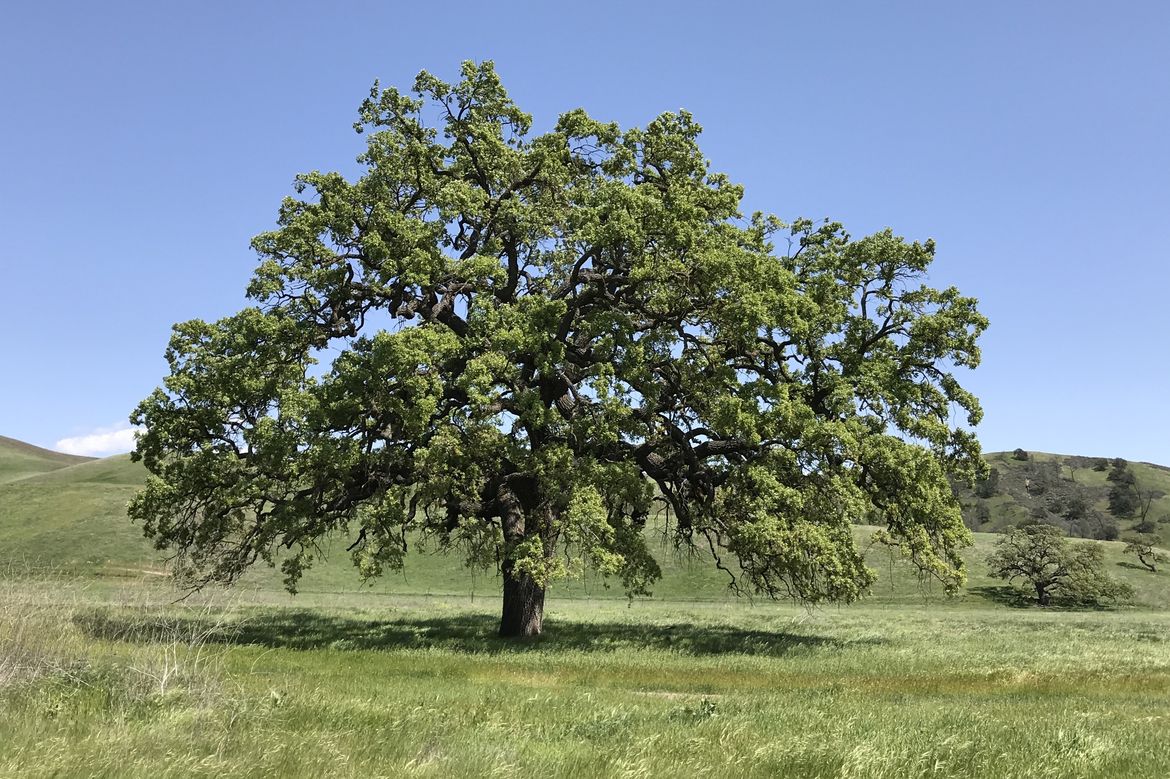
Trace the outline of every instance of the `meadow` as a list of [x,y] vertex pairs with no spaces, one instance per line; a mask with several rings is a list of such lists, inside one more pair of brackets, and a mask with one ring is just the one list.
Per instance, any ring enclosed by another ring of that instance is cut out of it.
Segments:
[[810,609],[767,603],[553,599],[542,639],[518,643],[495,639],[496,602],[489,597],[319,593],[289,598],[268,590],[213,594],[174,605],[174,593],[156,583],[42,580],[27,575],[0,581],[0,775],[128,777],[197,776],[774,776],[819,777],[991,776],[1017,777],[1170,776],[1170,613],[1147,609],[1080,612],[922,602]]
[[[664,539],[654,541],[665,574],[651,598],[631,600],[593,578],[561,583],[551,591],[544,637],[524,643],[497,639],[498,581],[490,574],[469,575],[453,558],[412,553],[405,571],[362,589],[340,551],[311,570],[295,598],[281,591],[276,573],[260,569],[232,590],[209,590],[180,602],[136,528],[115,515],[137,479],[130,462],[115,459],[66,464],[0,486],[0,655],[0,777],[385,776],[1167,777],[1170,769],[1170,570],[1141,570],[1118,543],[1105,544],[1108,572],[1135,587],[1133,605],[1088,611],[1020,607],[1004,584],[988,577],[983,561],[998,536],[979,533],[967,554],[970,586],[954,600],[919,582],[906,565],[881,547],[869,547],[869,561],[881,576],[870,597],[860,604],[815,608],[732,597],[709,561],[676,554]],[[858,527],[863,547],[872,529]]]

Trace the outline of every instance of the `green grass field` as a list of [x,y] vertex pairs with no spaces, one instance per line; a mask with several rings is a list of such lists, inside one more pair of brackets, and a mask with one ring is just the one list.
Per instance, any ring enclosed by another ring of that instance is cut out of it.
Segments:
[[614,776],[973,777],[1164,777],[1170,774],[1170,614],[1148,610],[1086,613],[901,604],[810,610],[774,605],[552,600],[544,639],[525,644],[495,639],[495,604],[488,599],[313,595],[298,605],[256,605],[246,596],[234,603],[162,605],[166,593],[142,584],[120,592],[54,586],[51,607],[37,581],[8,579],[2,595],[8,655],[23,641],[26,670],[11,674],[0,712],[0,775],[134,777],[191,776]]
[[[955,600],[919,582],[907,565],[877,546],[867,556],[881,578],[863,604],[814,608],[733,598],[708,560],[678,555],[664,539],[651,536],[665,573],[651,598],[632,600],[593,577],[559,584],[551,591],[544,637],[521,643],[497,640],[498,582],[491,574],[470,575],[453,558],[412,553],[403,572],[361,589],[341,549],[308,573],[296,598],[281,591],[276,573],[258,570],[233,590],[208,592],[179,603],[160,571],[159,558],[121,513],[143,472],[125,458],[71,462],[31,457],[0,490],[0,777],[384,776],[1167,777],[1170,769],[1170,570],[1143,571],[1114,543],[1106,545],[1107,569],[1136,588],[1135,604],[1095,612],[1015,607],[982,563],[998,537],[980,533],[967,553],[970,587]],[[856,529],[864,546],[872,529]]]

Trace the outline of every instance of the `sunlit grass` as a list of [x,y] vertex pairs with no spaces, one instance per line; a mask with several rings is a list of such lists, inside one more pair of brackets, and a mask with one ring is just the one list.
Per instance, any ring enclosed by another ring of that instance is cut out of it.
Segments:
[[374,602],[359,595],[291,607],[192,602],[168,606],[166,590],[144,586],[104,592],[73,583],[48,592],[43,583],[7,581],[2,596],[6,630],[24,612],[25,637],[39,635],[52,650],[42,671],[0,689],[0,776],[675,776],[679,775],[836,777],[971,776],[1170,776],[1170,614],[1147,611],[1081,612],[909,605],[814,610],[780,606],[552,600],[544,638],[523,644],[495,639],[495,602],[452,597]]

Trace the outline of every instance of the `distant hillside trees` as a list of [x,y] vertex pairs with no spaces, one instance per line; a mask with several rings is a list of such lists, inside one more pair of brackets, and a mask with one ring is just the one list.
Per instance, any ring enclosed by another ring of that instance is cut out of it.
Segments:
[[1025,461],[1029,460],[1029,453],[1021,448],[1018,448],[1013,451],[1012,455],[1013,459],[1020,461]]
[[1062,466],[1068,469],[1070,481],[1076,483],[1076,472],[1079,470],[1093,467],[1095,463],[1095,459],[1079,456],[1069,456],[1062,459]]
[[1160,516],[1170,523],[1165,496],[1170,487],[1170,481],[1157,466],[1129,462],[1123,458],[1106,459],[1072,455],[1064,456],[1029,452],[1026,460],[1020,460],[1010,451],[988,455],[988,476],[970,486],[953,479],[952,487],[963,508],[964,522],[972,529],[994,532],[1009,532],[1020,524],[1043,522],[1060,527],[1068,536],[1110,541],[1117,540],[1123,532],[1158,533]]
[[1148,517],[1154,501],[1166,495],[1163,491],[1150,487],[1143,487],[1130,467],[1127,461],[1121,458],[1113,459],[1111,469],[1106,478],[1112,484],[1108,493],[1108,503],[1110,513],[1120,518],[1136,518],[1138,522],[1135,528],[1139,533],[1150,533],[1156,528],[1155,524]]
[[1103,569],[1103,553],[1099,544],[1093,542],[1070,544],[1060,529],[1050,524],[1036,523],[1019,528],[999,540],[994,551],[987,559],[991,576],[1011,582],[1021,581],[1039,606],[1047,606],[1057,603],[1072,605],[1097,605],[1120,602],[1132,597],[1132,588],[1109,577]]
[[1122,483],[1133,483],[1134,477],[1127,461],[1123,458],[1114,458],[1110,463],[1110,468],[1106,480],[1111,482]]
[[1000,474],[997,468],[991,467],[986,478],[978,481],[975,490],[976,496],[983,499],[991,498],[997,494]]

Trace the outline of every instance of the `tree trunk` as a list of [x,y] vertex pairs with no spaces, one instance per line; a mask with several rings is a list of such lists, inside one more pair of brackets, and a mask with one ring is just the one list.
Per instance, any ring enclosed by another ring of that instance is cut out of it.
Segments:
[[[503,508],[502,517],[502,527],[505,545],[505,558],[502,562],[501,569],[503,580],[503,604],[499,635],[505,638],[526,638],[540,635],[542,631],[545,589],[534,581],[529,574],[516,571],[514,559],[510,559],[513,552],[529,533],[540,533],[540,528],[527,522],[524,510],[518,497],[510,489],[502,488],[499,495],[499,500]],[[547,539],[542,539],[547,554],[550,546]]]
[[1049,605],[1049,594],[1046,587],[1040,584],[1036,584],[1035,587],[1037,594],[1037,599],[1040,606],[1045,606]]
[[539,585],[526,573],[515,574],[512,561],[505,561],[503,565],[503,606],[499,632],[500,636],[506,638],[526,638],[540,635],[543,627],[543,615],[545,596],[545,589]]

